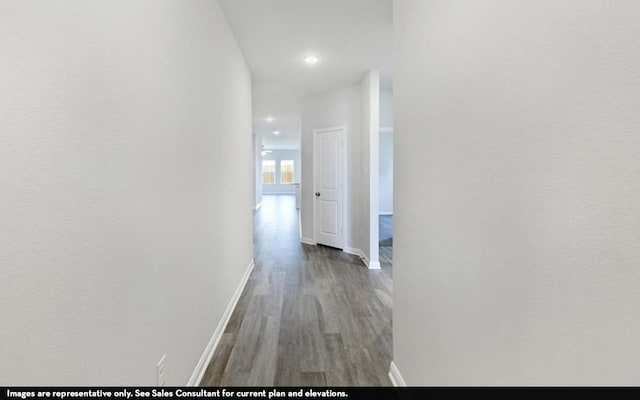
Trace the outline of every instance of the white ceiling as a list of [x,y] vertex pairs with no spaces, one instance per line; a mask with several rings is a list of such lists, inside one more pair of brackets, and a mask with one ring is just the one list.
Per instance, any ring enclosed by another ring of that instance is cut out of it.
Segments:
[[[252,72],[253,82],[253,132],[262,136],[265,147],[270,149],[299,148],[301,119],[300,114],[300,100],[308,95],[337,89],[359,82],[368,69],[380,69],[383,77],[383,85],[389,86],[391,79],[392,29],[392,0],[219,0]],[[307,54],[318,55],[320,63],[310,67],[302,61]],[[276,120],[270,124],[265,120],[270,115]],[[272,133],[275,128],[282,133],[277,136]]]

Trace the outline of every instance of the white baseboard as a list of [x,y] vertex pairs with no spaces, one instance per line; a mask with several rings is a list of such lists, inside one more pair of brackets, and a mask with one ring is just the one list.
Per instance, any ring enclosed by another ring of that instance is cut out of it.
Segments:
[[254,210],[258,210],[262,205],[262,201],[260,202],[254,206]]
[[218,325],[212,335],[186,386],[199,386],[213,355],[231,317],[237,303],[241,295],[255,265],[254,259],[252,259],[224,312],[222,317]]
[[344,252],[349,253],[347,254],[355,255],[361,258],[364,258],[363,251],[357,248],[349,247],[345,246],[343,249]]
[[393,216],[393,212],[379,212],[379,215],[382,216]]
[[263,195],[295,195],[295,192],[263,192]]
[[345,247],[344,246],[343,251],[349,254],[355,255],[359,257],[360,257],[363,262],[368,269],[380,269],[381,267],[379,262],[375,262],[371,263],[367,256],[364,253],[361,249],[350,247]]
[[302,237],[300,239],[301,243],[302,243],[310,245],[317,245],[317,243],[314,239],[310,238]]
[[370,268],[370,263],[368,258],[361,249],[360,251],[360,257],[367,268]]
[[363,260],[368,269],[373,270],[381,269],[381,266],[379,261],[376,261],[372,262],[362,251],[362,255],[361,257]]
[[393,360],[392,362],[391,360],[389,373],[388,375],[394,387],[402,387],[407,386],[407,385],[396,365]]
[[375,261],[377,262],[369,262],[368,264],[368,268],[371,269],[381,269],[381,265],[379,261]]

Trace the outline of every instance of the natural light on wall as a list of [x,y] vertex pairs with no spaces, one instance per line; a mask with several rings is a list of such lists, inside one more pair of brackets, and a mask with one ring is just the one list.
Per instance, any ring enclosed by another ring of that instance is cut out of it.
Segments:
[[290,184],[294,183],[294,160],[280,160],[280,184]]
[[262,160],[262,178],[263,184],[275,184],[276,171],[275,170],[276,164],[275,160]]

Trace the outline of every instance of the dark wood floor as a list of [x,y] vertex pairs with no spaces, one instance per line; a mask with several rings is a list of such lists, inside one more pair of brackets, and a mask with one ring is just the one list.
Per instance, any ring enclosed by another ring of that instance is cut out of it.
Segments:
[[390,385],[387,375],[392,355],[392,290],[391,271],[389,267],[371,271],[365,268],[359,258],[331,248],[299,244],[298,217],[294,196],[264,196],[263,205],[255,215],[255,267],[202,381],[204,386],[233,385],[297,386],[354,385],[373,386]]

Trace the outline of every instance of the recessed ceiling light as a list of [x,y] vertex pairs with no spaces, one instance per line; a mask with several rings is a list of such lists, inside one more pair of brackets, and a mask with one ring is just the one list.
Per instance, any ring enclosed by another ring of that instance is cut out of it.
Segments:
[[273,133],[274,135],[278,135],[281,133],[277,130],[274,130]]
[[309,65],[313,65],[319,62],[319,58],[317,56],[313,55],[309,55],[304,58],[304,62]]
[[273,122],[274,120],[275,119],[271,116],[268,116],[266,119],[267,122]]

